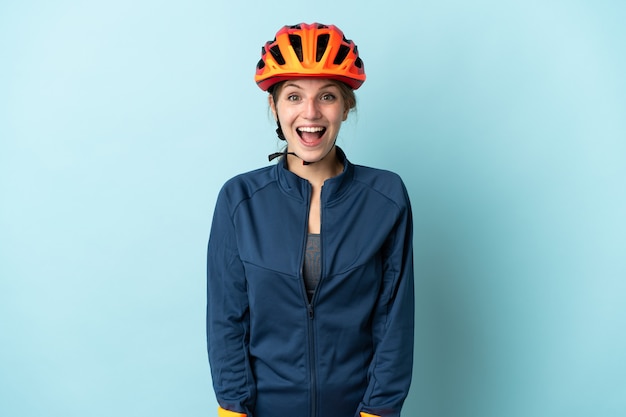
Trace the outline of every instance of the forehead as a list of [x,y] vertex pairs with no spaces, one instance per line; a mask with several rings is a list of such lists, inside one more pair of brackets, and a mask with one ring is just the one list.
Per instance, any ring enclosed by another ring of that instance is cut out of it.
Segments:
[[331,88],[335,88],[340,89],[337,81],[331,79],[319,78],[297,78],[299,79],[288,80],[284,81],[280,87],[280,91],[287,89],[293,89],[315,91]]

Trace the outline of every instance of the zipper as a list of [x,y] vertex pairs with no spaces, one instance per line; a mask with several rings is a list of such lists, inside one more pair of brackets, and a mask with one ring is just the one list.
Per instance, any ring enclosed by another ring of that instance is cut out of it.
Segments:
[[[318,290],[322,280],[321,276],[310,302],[308,299],[306,288],[304,281],[303,265],[306,254],[306,244],[308,233],[308,225],[311,201],[311,194],[312,190],[310,184],[308,184],[308,195],[305,220],[304,231],[303,255],[302,262],[300,266],[300,279],[303,291],[302,292],[304,301],[307,308],[307,316],[308,314],[307,326],[309,358],[310,405],[310,417],[317,417],[317,378],[316,355],[315,342],[316,336],[314,328],[315,311],[314,307],[314,303],[317,297]],[[320,217],[322,211],[320,206]],[[320,231],[320,240],[321,238],[321,229]],[[321,195],[320,200],[321,203]]]
[[309,318],[308,323],[309,345],[309,350],[310,382],[311,386],[310,395],[311,406],[310,415],[312,417],[316,417],[317,387],[316,368],[315,345],[315,334],[313,326],[314,312],[312,305],[309,302],[308,308]]

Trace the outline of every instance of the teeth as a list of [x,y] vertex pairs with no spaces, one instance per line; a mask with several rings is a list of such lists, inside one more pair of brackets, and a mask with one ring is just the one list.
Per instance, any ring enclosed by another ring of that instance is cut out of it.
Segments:
[[313,133],[322,131],[325,128],[321,127],[301,127],[297,129],[303,132]]

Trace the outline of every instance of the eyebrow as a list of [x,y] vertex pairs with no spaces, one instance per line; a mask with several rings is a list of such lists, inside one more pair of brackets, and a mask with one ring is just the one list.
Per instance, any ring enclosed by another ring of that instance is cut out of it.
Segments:
[[[336,83],[330,82],[326,84],[325,84],[319,88],[320,90],[326,88],[330,87],[334,87],[339,88]],[[285,83],[284,87],[288,87],[291,86],[299,89],[303,89],[303,87],[302,87],[297,84],[293,82],[287,82],[289,83]]]

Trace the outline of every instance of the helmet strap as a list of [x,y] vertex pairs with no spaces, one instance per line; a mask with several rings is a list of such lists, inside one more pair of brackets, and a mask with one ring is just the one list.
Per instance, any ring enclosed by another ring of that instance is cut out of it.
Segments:
[[285,141],[286,141],[286,139],[282,130],[282,128],[277,118],[276,124],[277,123],[276,133],[279,139]]

